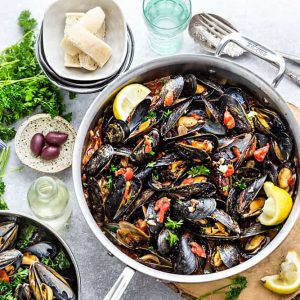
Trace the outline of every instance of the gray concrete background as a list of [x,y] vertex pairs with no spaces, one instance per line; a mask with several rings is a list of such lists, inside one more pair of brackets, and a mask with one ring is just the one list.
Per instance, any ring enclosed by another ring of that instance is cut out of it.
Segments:
[[[254,0],[250,1],[242,0],[193,0],[193,13],[203,11],[216,13],[228,19],[246,35],[254,38],[258,41],[275,49],[300,56],[300,40],[299,36],[300,24],[299,12],[300,4],[299,0]],[[106,251],[93,235],[81,213],[75,197],[70,169],[56,175],[67,184],[71,194],[73,209],[73,214],[70,228],[61,233],[72,249],[79,265],[82,281],[82,300],[102,300],[124,267],[123,263],[112,257],[108,256]],[[41,21],[45,10],[52,0],[1,0],[0,19],[0,50],[17,41],[20,35],[16,20],[21,10],[30,9],[34,17]],[[133,31],[136,43],[136,51],[133,66],[156,57],[148,48],[146,40],[146,32],[142,17],[142,0],[117,0],[124,12],[126,19]],[[156,280],[145,275],[136,273],[123,298],[127,300],[159,300],[180,299],[180,297]],[[31,183],[42,174],[25,167],[22,173],[11,175],[6,178],[7,190],[5,197],[11,209],[26,212],[30,212],[26,199],[26,193]],[[73,119],[72,123],[77,130],[86,110],[96,95],[91,95],[78,95],[75,101],[69,101],[66,96],[67,109],[73,112]],[[250,55],[246,55],[236,61],[255,71],[268,81],[271,81],[275,74],[274,68]],[[285,78],[278,88],[279,93],[288,101],[300,106],[300,89]],[[185,32],[185,42],[181,53],[201,53],[200,49]],[[12,150],[8,168],[14,168],[20,164],[14,152],[13,144],[11,143]],[[300,67],[292,67],[296,71],[300,74]],[[17,123],[16,128],[21,124]]]

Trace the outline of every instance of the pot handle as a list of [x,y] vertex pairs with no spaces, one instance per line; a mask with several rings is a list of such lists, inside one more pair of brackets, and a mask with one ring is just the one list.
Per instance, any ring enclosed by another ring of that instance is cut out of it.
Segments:
[[278,67],[279,71],[272,83],[273,86],[276,87],[284,75],[286,67],[285,61],[281,55],[270,49],[252,40],[247,37],[243,36],[239,33],[235,32],[227,35],[222,39],[216,49],[215,56],[221,56],[223,51],[225,47],[228,43],[232,42],[236,44],[245,50],[263,59],[264,60],[274,64]]
[[120,275],[117,280],[112,287],[108,293],[103,300],[119,300],[123,294],[132,278],[135,273],[135,270],[127,266]]

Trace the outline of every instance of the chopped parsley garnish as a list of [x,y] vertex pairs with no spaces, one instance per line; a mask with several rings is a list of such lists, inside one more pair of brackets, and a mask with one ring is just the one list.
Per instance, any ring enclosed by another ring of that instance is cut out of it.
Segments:
[[111,164],[110,167],[110,171],[113,172],[117,171],[117,167],[113,164]]
[[233,187],[238,190],[243,190],[247,188],[247,185],[244,177],[242,177],[242,178],[238,180],[233,183]]
[[155,164],[154,162],[149,162],[146,166],[146,167],[151,168],[153,168]]
[[180,228],[183,224],[183,220],[175,221],[171,219],[169,218],[171,217],[167,217],[167,222],[165,223],[165,227],[169,229],[176,229]]
[[200,176],[200,175],[209,176],[211,171],[210,170],[210,169],[203,165],[198,165],[196,166],[191,168],[187,173],[193,177]]
[[155,155],[155,152],[153,150],[148,153],[153,156]]
[[153,111],[149,111],[146,116],[145,116],[143,120],[144,122],[148,120],[154,118],[152,119],[156,119],[157,116],[155,112]]
[[108,181],[106,182],[105,186],[107,189],[111,189],[113,183],[112,180],[112,176],[107,176],[106,180]]
[[169,117],[172,113],[172,111],[168,109],[168,110],[163,113],[163,118],[165,119]]
[[41,261],[46,265],[57,271],[57,272],[64,271],[70,268],[71,265],[69,260],[66,256],[64,252],[61,249],[59,252],[53,259],[49,257],[50,258],[42,258]]
[[31,224],[27,224],[23,226],[19,234],[18,243],[17,241],[16,248],[21,251],[22,251],[26,248],[27,248],[31,240],[34,235],[38,230],[39,229],[35,226]]
[[169,241],[170,247],[172,247],[177,244],[178,240],[179,242],[179,236],[178,238],[177,234],[173,233],[169,230],[168,231],[168,237],[164,238]]

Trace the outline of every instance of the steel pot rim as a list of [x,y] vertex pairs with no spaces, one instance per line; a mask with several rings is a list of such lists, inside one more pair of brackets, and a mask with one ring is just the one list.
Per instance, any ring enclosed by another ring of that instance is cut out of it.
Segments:
[[[268,90],[269,94],[272,94],[272,99],[278,106],[285,107],[285,116],[295,136],[295,132],[300,133],[299,125],[297,125],[295,117],[287,104],[273,87],[255,73],[240,65],[231,61],[221,58],[204,55],[185,54],[159,58],[135,67],[123,74],[116,80],[111,83],[98,95],[90,106],[85,115],[79,128],[74,148],[72,172],[75,190],[80,208],[90,228],[101,243],[111,254],[115,256],[124,263],[135,270],[159,279],[172,282],[193,283],[197,283],[208,282],[227,278],[242,272],[256,265],[274,251],[285,239],[293,227],[300,213],[300,205],[295,205],[288,218],[279,232],[276,236],[259,254],[248,260],[232,268],[215,273],[199,275],[180,275],[156,270],[146,266],[134,260],[125,254],[106,237],[102,231],[97,225],[92,216],[85,200],[81,183],[81,160],[84,143],[88,130],[99,110],[114,91],[122,86],[133,78],[148,71],[173,64],[181,64],[194,62],[198,60],[204,60],[211,63],[222,64],[222,68],[227,70],[232,73],[237,73],[248,81],[257,84],[257,88]],[[297,195],[295,202],[300,201],[299,195]]]

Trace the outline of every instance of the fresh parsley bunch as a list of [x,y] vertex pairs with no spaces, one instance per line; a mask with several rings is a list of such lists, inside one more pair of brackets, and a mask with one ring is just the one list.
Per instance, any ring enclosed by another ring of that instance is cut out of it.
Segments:
[[35,47],[36,37],[34,31],[37,25],[37,21],[31,17],[31,14],[27,9],[20,14],[17,22],[23,31],[23,35],[20,41],[4,50],[0,54],[0,138],[5,141],[9,141],[14,137],[15,133],[14,129],[7,127],[18,120],[32,113],[39,107],[43,113],[48,113],[53,117],[61,115],[70,120],[72,114],[63,115],[66,109],[61,95],[59,89],[50,82],[43,73],[38,64],[35,54]]

